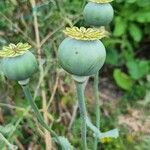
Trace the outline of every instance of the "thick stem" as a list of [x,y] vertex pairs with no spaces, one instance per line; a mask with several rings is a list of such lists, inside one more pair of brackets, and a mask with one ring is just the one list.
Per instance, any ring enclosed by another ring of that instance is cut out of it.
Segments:
[[[93,89],[94,91],[92,92],[94,92],[95,106],[96,122],[96,126],[99,130],[100,128],[100,109],[99,105],[100,107],[99,93],[98,84],[99,86],[99,72],[97,72],[97,73],[94,77],[94,82]],[[94,150],[97,150],[98,144],[98,139],[95,135],[94,144]]]
[[59,140],[58,135],[45,123],[44,119],[39,111],[39,110],[33,99],[29,89],[28,85],[23,85],[22,88],[24,92],[26,98],[29,102],[32,108],[33,109],[38,120],[41,125],[42,126],[46,129],[51,133],[53,137],[55,137],[58,143],[60,143]]
[[78,102],[80,111],[81,123],[81,134],[83,146],[83,150],[87,150],[87,146],[86,133],[86,129],[87,131],[86,126],[86,116],[87,116],[85,103],[84,96],[84,87],[83,83],[76,82],[76,86],[77,92]]

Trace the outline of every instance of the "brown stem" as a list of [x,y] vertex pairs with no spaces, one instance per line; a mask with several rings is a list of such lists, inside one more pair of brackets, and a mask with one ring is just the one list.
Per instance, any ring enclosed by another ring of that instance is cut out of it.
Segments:
[[[41,53],[42,55],[41,48],[40,36],[39,32],[38,23],[37,15],[36,11],[33,11],[34,24],[35,36],[36,40],[38,57],[40,72],[40,76],[44,77],[44,69],[43,67]],[[42,86],[41,92],[42,96],[43,108],[43,115],[45,123],[49,124],[48,123],[48,114],[47,109],[46,92],[44,91],[45,83],[44,78],[43,81],[41,83],[41,88]],[[45,138],[46,150],[51,150],[52,148],[52,141],[50,133],[45,129],[44,134],[45,132]],[[35,0],[30,0],[31,5],[33,10],[35,10],[36,6],[36,4]]]

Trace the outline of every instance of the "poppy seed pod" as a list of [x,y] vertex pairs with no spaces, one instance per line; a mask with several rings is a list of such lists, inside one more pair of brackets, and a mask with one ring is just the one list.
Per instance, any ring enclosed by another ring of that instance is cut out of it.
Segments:
[[74,28],[67,28],[66,31],[64,31],[69,37],[63,40],[59,47],[58,54],[58,59],[59,63],[64,70],[73,75],[80,76],[89,76],[95,74],[100,70],[103,65],[105,60],[106,54],[105,48],[101,41],[98,40],[98,39],[103,37],[104,35],[104,30],[102,31],[99,30],[101,29],[90,29],[92,28],[86,29],[82,27],[80,29],[76,27],[72,27]]
[[[114,11],[112,7],[107,1],[110,1],[108,0],[103,0],[103,3],[102,1],[102,0],[89,0],[92,2],[88,2],[88,3],[85,7],[83,12],[84,18],[87,23],[87,24],[95,26],[105,26],[109,24],[112,20],[114,15]],[[105,1],[108,3],[104,3]]]
[[4,47],[2,51],[0,51],[0,56],[3,57],[2,62],[2,66],[3,72],[6,77],[11,80],[15,80],[20,81],[25,80],[29,78],[37,71],[38,67],[36,59],[34,55],[29,51],[28,50],[31,46],[27,44],[18,43],[17,45],[11,44],[10,43],[9,47]]

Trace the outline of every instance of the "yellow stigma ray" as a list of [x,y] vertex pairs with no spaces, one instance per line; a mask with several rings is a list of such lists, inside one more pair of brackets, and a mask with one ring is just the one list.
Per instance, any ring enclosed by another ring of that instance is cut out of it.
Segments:
[[14,57],[22,55],[31,48],[31,47],[32,46],[27,43],[20,43],[22,42],[18,43],[17,45],[13,44],[12,43],[7,46],[4,46],[2,50],[0,50],[0,57]]
[[114,0],[89,0],[90,2],[99,3],[103,3],[101,4],[105,3],[109,3],[113,1]]
[[89,28],[79,27],[81,28],[75,27],[67,27],[66,30],[63,31],[65,34],[66,35],[70,37],[78,40],[82,40],[89,41],[101,39],[105,37],[108,37],[109,36],[109,32],[105,30],[105,28],[104,27],[96,28]]

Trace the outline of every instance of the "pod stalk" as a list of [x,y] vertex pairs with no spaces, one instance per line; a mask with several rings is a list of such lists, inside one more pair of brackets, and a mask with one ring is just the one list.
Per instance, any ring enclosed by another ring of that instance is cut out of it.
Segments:
[[87,141],[86,134],[87,130],[86,123],[86,117],[87,115],[85,102],[84,97],[84,84],[80,82],[76,82],[76,86],[77,94],[78,102],[80,111],[81,125],[81,134],[83,146],[83,150],[87,150]]
[[49,131],[56,140],[57,143],[61,143],[59,140],[59,138],[57,134],[46,124],[40,112],[39,111],[39,110],[32,97],[31,93],[29,89],[28,84],[24,85],[26,84],[21,85],[23,84],[20,84],[20,82],[19,83],[21,86],[25,95],[26,98],[30,104],[32,108],[33,109],[36,116],[38,120],[41,125],[42,126]]
[[[94,80],[93,88],[95,103],[95,108],[96,122],[96,126],[99,130],[100,128],[100,106],[99,108],[100,104],[99,93],[98,87],[99,83],[99,73],[98,71],[96,75],[95,73]],[[94,150],[97,150],[98,144],[98,139],[95,135],[94,144]]]

